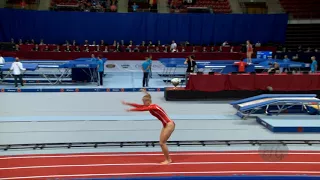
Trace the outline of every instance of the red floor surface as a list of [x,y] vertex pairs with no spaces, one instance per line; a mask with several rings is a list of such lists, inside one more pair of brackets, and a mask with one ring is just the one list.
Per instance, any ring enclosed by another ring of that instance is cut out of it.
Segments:
[[198,176],[219,175],[232,175],[236,174],[255,175],[320,175],[320,152],[311,151],[313,152],[292,151],[284,154],[268,153],[262,156],[260,152],[187,152],[172,153],[171,155],[174,162],[169,165],[163,165],[159,164],[163,159],[162,153],[134,153],[100,154],[70,154],[48,155],[7,156],[0,157],[0,179],[4,180],[17,179],[36,179],[59,178],[87,178],[134,177],[157,176],[183,175],[188,176],[194,175]]

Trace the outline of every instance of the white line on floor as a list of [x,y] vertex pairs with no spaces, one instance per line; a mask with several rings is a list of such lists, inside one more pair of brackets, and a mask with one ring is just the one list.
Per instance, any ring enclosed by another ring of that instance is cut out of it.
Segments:
[[[112,164],[76,164],[62,165],[58,165],[38,166],[24,166],[14,167],[0,168],[0,170],[8,170],[27,169],[31,169],[50,168],[58,168],[85,167],[95,167],[114,166],[163,166],[162,164],[158,163],[117,163],[119,164],[114,163]],[[169,166],[176,165],[209,165],[216,164],[214,165],[225,164],[320,164],[320,162],[182,162],[178,163],[173,163]]]
[[25,179],[29,179],[50,178],[56,178],[77,177],[87,177],[108,176],[136,176],[141,175],[139,176],[148,175],[171,175],[169,176],[176,175],[181,175],[194,174],[192,175],[199,174],[236,174],[240,175],[247,174],[260,174],[260,175],[264,173],[276,175],[282,174],[299,175],[316,175],[316,174],[320,175],[320,171],[206,171],[204,172],[157,172],[137,173],[123,173],[103,174],[84,174],[64,175],[58,175],[38,176],[15,177],[3,178],[0,179],[4,180],[8,180]]
[[[110,154],[104,154],[98,153],[100,154],[76,154],[58,155],[60,154],[54,155],[42,155],[22,156],[14,156],[0,157],[0,160],[15,159],[27,159],[48,158],[70,158],[89,157],[127,157],[134,156],[132,157],[139,156],[163,156],[163,154],[161,153],[137,153],[133,154],[129,153],[128,154],[124,153]],[[207,152],[183,153],[173,153],[169,155],[174,156],[194,156],[213,155],[217,155],[215,156],[224,155],[251,155],[272,154],[280,154],[283,152],[276,151],[272,151],[268,152],[211,152],[205,153]],[[320,152],[287,152],[289,153],[284,152],[283,153],[283,154],[294,155],[320,155]]]

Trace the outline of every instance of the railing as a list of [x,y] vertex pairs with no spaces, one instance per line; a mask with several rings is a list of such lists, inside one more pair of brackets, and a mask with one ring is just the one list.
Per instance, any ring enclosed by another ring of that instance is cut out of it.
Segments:
[[[159,147],[159,141],[138,141],[136,142],[88,142],[66,143],[48,143],[28,144],[24,144],[0,145],[0,150],[6,151],[11,150],[25,150],[29,149],[32,150],[36,150],[64,148],[68,149],[73,148],[100,148],[117,147],[121,148],[126,147],[143,147],[148,148]],[[320,140],[223,140],[219,141],[217,140],[215,141],[175,141],[167,142],[168,146],[186,147],[195,146],[199,147],[212,146],[221,146],[244,145],[259,146],[266,145],[281,145],[285,146],[290,145],[310,145],[308,146],[316,145],[320,145]]]

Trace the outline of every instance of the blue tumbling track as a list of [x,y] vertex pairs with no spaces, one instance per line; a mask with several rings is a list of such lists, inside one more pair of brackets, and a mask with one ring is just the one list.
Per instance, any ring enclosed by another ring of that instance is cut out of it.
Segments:
[[[315,94],[265,94],[256,96],[229,103],[238,110],[237,115],[242,118],[246,118],[252,114],[256,114],[255,118],[257,122],[269,130],[273,132],[285,132],[289,133],[296,132],[307,132],[311,133],[320,132],[320,121],[319,110],[311,106],[304,104],[317,104],[316,106],[320,104],[320,99],[317,99]],[[299,115],[282,115],[283,110],[285,110],[287,114],[291,113],[301,114]],[[273,112],[279,116],[272,116]],[[311,116],[316,115],[318,116]]]
[[[254,72],[256,68],[257,69],[266,69],[270,67],[270,64],[277,63],[278,63],[281,68],[304,68],[309,67],[309,64],[291,61],[285,62],[283,60],[275,59],[268,60],[266,59],[254,59],[251,61],[255,64],[247,67],[246,72]],[[238,61],[232,60],[213,60],[211,61],[197,61],[197,67],[200,68],[206,68],[221,69],[221,73],[225,74],[233,72],[237,72],[237,68],[232,68],[233,64]],[[185,68],[188,66],[183,63],[185,62],[185,58],[160,58],[159,61],[167,68]]]
[[256,121],[263,126],[269,130],[276,133],[319,133],[320,131],[320,117],[318,116],[310,116],[304,115],[306,116],[280,116],[276,117],[260,116],[256,117]]
[[[37,63],[23,63],[23,67],[26,68],[27,71],[34,71],[38,69],[39,68],[97,68],[98,64],[96,61],[93,61],[89,58],[81,58],[75,60],[66,62],[58,65],[56,64],[52,64],[40,65]],[[12,63],[10,62],[6,62],[1,68],[2,71],[9,71],[11,67]],[[104,63],[108,60],[105,58],[103,58]]]

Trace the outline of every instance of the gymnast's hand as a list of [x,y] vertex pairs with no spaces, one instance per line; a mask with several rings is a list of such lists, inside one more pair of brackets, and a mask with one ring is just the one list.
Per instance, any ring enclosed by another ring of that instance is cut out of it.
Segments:
[[124,101],[121,101],[123,105],[128,105],[128,103]]

